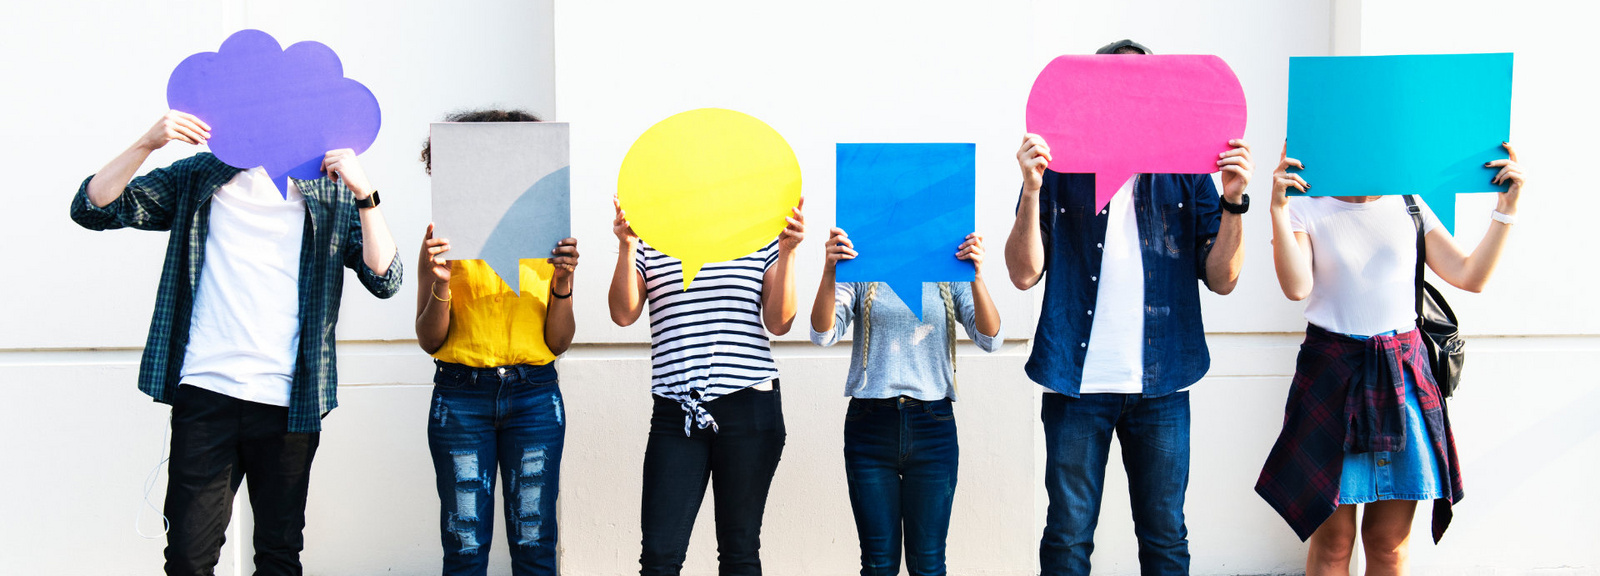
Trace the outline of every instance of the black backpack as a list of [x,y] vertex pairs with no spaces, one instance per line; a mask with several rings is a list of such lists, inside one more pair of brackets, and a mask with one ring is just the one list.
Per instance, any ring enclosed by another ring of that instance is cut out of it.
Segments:
[[1417,231],[1417,260],[1415,280],[1416,294],[1417,326],[1421,330],[1434,380],[1443,395],[1447,398],[1452,397],[1458,385],[1464,359],[1465,340],[1461,337],[1456,316],[1439,291],[1424,280],[1425,253],[1424,224],[1420,209],[1413,196],[1407,194],[1404,198]]

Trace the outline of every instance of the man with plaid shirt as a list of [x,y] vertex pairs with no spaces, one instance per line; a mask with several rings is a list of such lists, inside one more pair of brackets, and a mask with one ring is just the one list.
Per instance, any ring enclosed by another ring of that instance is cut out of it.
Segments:
[[281,191],[262,167],[243,169],[227,165],[205,152],[133,178],[150,153],[175,140],[197,145],[210,139],[210,127],[190,114],[171,110],[133,145],[82,184],[70,207],[73,220],[89,230],[131,228],[170,232],[153,318],[140,366],[139,388],[159,402],[172,405],[172,445],[164,514],[171,523],[165,553],[167,574],[211,574],[218,560],[236,489],[247,479],[255,518],[254,539],[256,574],[299,574],[310,465],[318,445],[321,418],[336,406],[335,330],[346,267],[353,269],[366,290],[383,299],[397,293],[403,268],[370,183],[351,149],[329,151],[321,164],[327,177],[311,181],[291,179]]

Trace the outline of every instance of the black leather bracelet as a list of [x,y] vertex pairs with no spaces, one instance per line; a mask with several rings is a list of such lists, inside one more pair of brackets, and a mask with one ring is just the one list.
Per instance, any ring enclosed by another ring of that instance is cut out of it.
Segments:
[[550,294],[553,298],[560,299],[566,299],[572,297],[572,292],[570,291],[565,294],[560,294],[556,292],[552,289]]

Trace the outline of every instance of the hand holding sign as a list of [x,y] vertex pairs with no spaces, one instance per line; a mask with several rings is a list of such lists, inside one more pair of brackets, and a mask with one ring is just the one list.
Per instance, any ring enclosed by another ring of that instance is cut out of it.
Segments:
[[837,144],[837,219],[840,227],[852,236],[837,232],[829,254],[832,263],[839,248],[848,246],[850,258],[838,258],[837,279],[844,282],[885,282],[921,319],[923,282],[972,281],[982,254],[981,240],[976,242],[969,233],[975,228],[975,144],[912,144]]
[[357,154],[366,150],[376,138],[382,120],[376,99],[364,85],[344,77],[342,64],[333,50],[318,42],[299,42],[284,50],[273,37],[259,30],[241,30],[225,40],[218,51],[194,54],[181,62],[169,78],[167,93],[169,107],[195,115],[215,130],[207,143],[220,161],[238,168],[264,167],[282,193],[287,194],[287,178],[310,180],[320,178],[324,154],[331,150],[348,149]]
[[1501,145],[1509,140],[1513,57],[1512,53],[1483,54],[1331,57],[1295,57],[1290,59],[1287,154],[1305,163],[1299,175],[1316,188],[1305,193],[1315,196],[1362,196],[1418,194],[1453,235],[1456,193],[1505,191],[1498,167],[1489,164],[1506,157]]
[[784,232],[783,243],[798,243],[804,225],[797,208],[800,203],[800,169],[792,150],[777,132],[756,118],[730,110],[706,108],[676,114],[649,128],[630,148],[618,176],[617,221],[613,224],[620,239],[633,232],[656,249],[682,261],[684,290],[705,263],[731,260],[755,252]]
[[181,141],[193,145],[204,144],[210,137],[210,126],[192,115],[178,110],[170,110],[138,141],[138,146],[153,151],[161,148],[171,141]]
[[433,216],[439,235],[451,241],[450,259],[481,259],[521,296],[520,260],[551,258],[558,278],[566,278],[576,264],[576,241],[570,242],[570,187],[569,124],[553,122],[468,122],[432,124],[430,140],[433,193]]
[[1089,55],[1057,57],[1042,71],[1032,87],[1027,104],[1027,129],[1047,143],[1051,158],[1048,169],[1060,173],[1095,173],[1096,209],[1103,209],[1122,184],[1135,173],[1179,173],[1202,174],[1217,172],[1219,156],[1229,150],[1231,141],[1242,137],[1246,121],[1245,99],[1241,86],[1229,66],[1217,56],[1185,55]]

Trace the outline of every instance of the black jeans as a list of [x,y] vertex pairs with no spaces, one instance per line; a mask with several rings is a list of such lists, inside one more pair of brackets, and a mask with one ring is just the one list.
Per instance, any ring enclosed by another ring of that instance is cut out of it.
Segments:
[[242,480],[248,479],[254,519],[255,575],[301,574],[299,555],[303,547],[303,532],[310,466],[319,441],[319,433],[287,433],[287,408],[244,401],[192,386],[179,386],[172,407],[172,437],[169,476],[164,513],[170,522],[165,569],[171,575],[213,575],[231,513],[233,500]]
[[719,431],[695,428],[689,436],[684,435],[684,412],[677,402],[656,396],[645,458],[641,523],[643,542],[641,576],[678,575],[683,565],[693,526],[709,480],[713,482],[716,530],[720,576],[760,575],[760,532],[766,500],[784,446],[786,434],[782,413],[780,392],[774,382],[774,391],[764,391],[747,388],[704,404],[718,425]]

